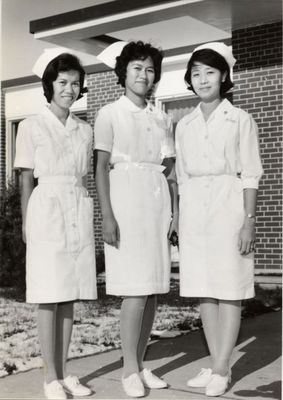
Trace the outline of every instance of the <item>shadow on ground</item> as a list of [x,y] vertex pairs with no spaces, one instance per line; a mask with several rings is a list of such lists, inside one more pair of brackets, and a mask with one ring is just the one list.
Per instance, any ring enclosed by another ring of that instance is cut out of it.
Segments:
[[[244,345],[239,349],[240,357],[233,366],[232,370],[233,380],[231,389],[236,383],[245,377],[267,366],[277,359],[281,356],[281,312],[273,312],[253,318],[248,318],[243,321],[238,341],[238,345]],[[173,358],[173,360],[153,370],[157,375],[162,376],[176,369],[187,366],[189,372],[189,364],[205,357],[209,355],[206,346],[204,338],[203,331],[199,330],[178,337],[167,339],[162,339],[150,344],[147,351],[146,360],[153,361],[168,358]],[[249,399],[258,396],[277,399],[281,399],[281,386],[279,381],[275,381],[267,385],[262,385],[250,390],[243,390],[235,392],[233,394]],[[83,378],[83,382],[86,383],[93,379],[109,373],[122,367],[122,358],[118,360],[92,372]],[[184,376],[184,382],[189,377]]]
[[259,386],[254,390],[241,390],[233,392],[238,396],[245,397],[249,399],[254,398],[252,397],[271,398],[280,400],[281,398],[281,381],[275,381],[267,385],[263,385]]

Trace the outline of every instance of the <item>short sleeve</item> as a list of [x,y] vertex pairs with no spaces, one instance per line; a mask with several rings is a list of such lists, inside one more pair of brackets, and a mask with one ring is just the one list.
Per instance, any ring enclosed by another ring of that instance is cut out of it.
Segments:
[[241,171],[241,177],[243,185],[243,188],[252,188],[257,189],[261,177],[263,172],[260,155],[258,136],[258,129],[256,124],[254,120],[250,115],[245,112],[240,115],[240,149]]
[[165,115],[166,127],[165,131],[165,135],[161,148],[161,153],[163,158],[168,158],[175,157],[175,147],[173,131],[173,123],[171,117],[169,117],[166,113]]
[[14,168],[25,168],[34,169],[34,165],[35,145],[33,141],[32,133],[33,129],[32,123],[28,120],[24,120],[19,123],[18,130],[16,140],[16,152],[14,164]]
[[113,128],[111,122],[110,114],[110,110],[107,110],[105,106],[99,111],[95,122],[94,129],[94,149],[106,151],[111,153],[113,145]]

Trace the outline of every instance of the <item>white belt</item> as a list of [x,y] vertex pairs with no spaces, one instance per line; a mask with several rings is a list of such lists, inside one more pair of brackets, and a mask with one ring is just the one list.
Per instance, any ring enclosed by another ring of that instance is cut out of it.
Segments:
[[163,172],[166,168],[165,166],[157,164],[142,162],[118,162],[113,165],[113,168],[116,169],[126,170],[131,169],[141,169],[155,171],[159,172]]
[[38,183],[41,184],[69,184],[77,186],[82,186],[82,179],[83,178],[70,175],[56,175],[52,176],[40,176],[38,179]]
[[195,175],[188,175],[187,180],[188,181],[194,179],[207,180],[205,179],[211,180],[219,178],[224,177],[238,178],[237,174],[221,173],[217,174],[213,174]]

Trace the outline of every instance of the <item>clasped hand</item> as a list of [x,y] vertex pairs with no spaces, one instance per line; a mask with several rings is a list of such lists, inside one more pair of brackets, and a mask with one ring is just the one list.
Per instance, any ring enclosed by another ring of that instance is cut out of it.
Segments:
[[238,243],[238,248],[241,254],[242,255],[246,255],[254,251],[255,247],[255,232],[254,221],[248,220],[249,221],[245,221],[240,231]]
[[112,216],[109,216],[103,217],[103,222],[102,226],[103,232],[103,240],[108,244],[117,248],[119,247],[120,237],[120,233],[118,224],[114,216],[110,215]]
[[178,218],[178,214],[174,215],[173,216],[170,225],[169,231],[168,234],[168,238],[172,246],[179,246],[178,234],[179,228]]

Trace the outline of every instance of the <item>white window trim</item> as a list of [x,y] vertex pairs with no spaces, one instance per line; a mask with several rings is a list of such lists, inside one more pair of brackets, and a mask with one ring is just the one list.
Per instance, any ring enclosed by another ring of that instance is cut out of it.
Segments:
[[180,100],[184,100],[192,98],[196,96],[194,93],[190,94],[191,93],[186,94],[182,93],[178,95],[169,96],[171,95],[156,97],[155,99],[155,103],[158,108],[162,109],[164,108],[163,106],[166,101],[168,101],[173,102],[174,100],[178,101]]
[[24,117],[8,119],[6,121],[6,179],[7,185],[13,178],[13,172],[14,168],[13,166],[16,141],[15,143],[16,136],[14,131],[13,133],[13,124],[18,122],[27,117],[23,116]]

